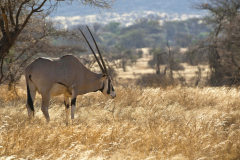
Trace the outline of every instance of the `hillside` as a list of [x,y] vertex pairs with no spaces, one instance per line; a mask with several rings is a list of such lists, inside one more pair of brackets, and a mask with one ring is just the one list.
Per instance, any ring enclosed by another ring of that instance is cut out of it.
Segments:
[[59,21],[65,24],[64,27],[66,27],[70,25],[83,23],[86,24],[97,22],[100,22],[105,24],[114,21],[120,22],[124,25],[129,25],[135,20],[139,18],[147,17],[149,15],[158,16],[162,17],[167,20],[183,20],[192,17],[200,16],[205,14],[201,11],[190,8],[191,4],[189,0],[171,0],[165,1],[161,0],[159,1],[151,0],[145,1],[147,0],[117,0],[114,4],[111,11],[103,10],[98,10],[97,8],[93,8],[89,6],[85,6],[78,2],[73,2],[69,5],[64,2],[61,2],[56,11],[50,15],[55,20]]

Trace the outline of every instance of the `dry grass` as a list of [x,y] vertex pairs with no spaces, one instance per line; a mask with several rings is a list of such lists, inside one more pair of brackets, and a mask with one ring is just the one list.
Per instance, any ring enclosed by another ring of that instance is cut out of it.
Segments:
[[147,88],[143,89],[133,86],[128,88],[116,87],[117,98],[113,100],[108,100],[104,99],[101,93],[91,93],[83,96],[79,96],[77,100],[76,115],[74,122],[70,126],[66,127],[64,122],[65,114],[62,97],[56,97],[51,100],[50,114],[51,120],[50,124],[45,124],[45,120],[40,109],[41,99],[38,97],[35,103],[36,115],[33,122],[30,122],[27,117],[27,112],[25,108],[26,96],[24,92],[19,91],[19,98],[6,92],[1,86],[0,95],[0,133],[0,159],[81,159],[190,159],[239,159],[240,155],[240,93],[238,88],[228,88],[224,87],[218,88],[188,88],[179,86],[175,87],[169,87],[165,89],[157,88]]
[[[148,65],[148,61],[152,59],[154,57],[146,52],[142,59],[141,57],[136,61],[138,62],[131,65],[130,61],[129,60],[129,64],[126,68],[126,72],[124,72],[122,68],[116,68],[115,66],[115,70],[116,70],[118,75],[117,78],[119,82],[120,82],[124,81],[125,82],[120,84],[122,84],[126,83],[125,80],[127,79],[130,80],[135,80],[140,78],[143,76],[152,74],[156,74],[156,68],[152,68]],[[184,70],[174,71],[173,72],[173,78],[176,79],[183,77],[185,78],[186,82],[189,86],[194,86],[194,85],[196,81],[197,73],[199,72],[198,67],[202,68],[201,69],[201,80],[199,84],[199,85],[203,86],[206,85],[208,76],[209,76],[210,72],[209,67],[208,65],[204,65],[192,66],[186,63],[180,63],[180,65],[184,67]],[[166,65],[160,65],[160,71],[163,75]],[[170,75],[170,71],[168,69],[167,71],[167,75]],[[96,67],[98,67],[97,64]]]

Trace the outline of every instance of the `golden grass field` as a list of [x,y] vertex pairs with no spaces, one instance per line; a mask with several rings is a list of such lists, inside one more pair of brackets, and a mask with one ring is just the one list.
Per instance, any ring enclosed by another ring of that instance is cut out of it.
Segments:
[[[126,72],[123,72],[121,68],[117,68],[118,78],[117,76],[118,86],[115,88],[117,96],[114,100],[105,98],[100,92],[87,94],[82,96],[78,96],[75,114],[75,118],[68,127],[65,124],[65,108],[63,104],[63,97],[55,97],[51,99],[49,110],[51,121],[47,125],[41,110],[41,98],[38,94],[35,101],[35,107],[36,113],[33,121],[28,120],[27,111],[25,106],[27,98],[25,82],[24,77],[17,88],[18,96],[7,90],[7,86],[0,86],[0,160],[11,159],[111,159],[144,159],[153,160],[157,159],[176,160],[224,160],[229,159],[236,160],[240,159],[240,88],[234,87],[217,87],[219,88],[205,87],[200,88],[184,87],[179,85],[160,88],[145,88],[141,86],[129,85],[129,83],[147,73],[155,73],[156,70],[148,67],[148,62],[152,57],[145,49],[143,58],[139,59],[135,65],[128,66]],[[198,70],[197,66],[190,66],[184,63],[185,71],[178,72],[186,78],[188,84],[194,83],[194,79]],[[208,73],[208,68],[205,66],[200,66],[202,69],[202,80],[203,85]],[[178,74],[174,71],[174,78],[178,78]]]
[[40,96],[36,97],[35,106],[36,114],[32,123],[27,116],[27,111],[25,107],[26,101],[26,95],[25,90],[18,89],[19,97],[6,90],[7,86],[1,86],[0,93],[0,159],[112,159],[157,159],[178,160],[182,159],[197,160],[222,160],[231,159],[236,160],[240,158],[240,88],[221,87],[217,88],[206,87],[202,88],[195,88],[176,86],[172,86],[165,88],[141,88],[133,85],[133,86],[115,88],[117,96],[114,100],[105,99],[101,92],[91,93],[78,97],[74,121],[68,126],[65,125],[65,110],[62,97],[56,97],[51,99],[50,110],[51,123],[47,124],[40,108],[41,102]]

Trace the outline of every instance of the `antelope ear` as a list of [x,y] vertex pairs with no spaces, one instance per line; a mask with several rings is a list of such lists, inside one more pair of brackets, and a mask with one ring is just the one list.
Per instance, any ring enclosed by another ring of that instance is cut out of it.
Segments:
[[103,73],[102,76],[103,79],[107,77],[107,74],[105,73]]

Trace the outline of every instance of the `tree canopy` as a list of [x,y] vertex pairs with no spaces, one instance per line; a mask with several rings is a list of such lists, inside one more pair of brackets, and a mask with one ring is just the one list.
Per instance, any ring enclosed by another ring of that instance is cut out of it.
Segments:
[[[0,84],[7,78],[4,74],[3,68],[4,58],[9,55],[9,51],[18,41],[19,36],[26,27],[27,25],[31,26],[31,19],[39,17],[45,17],[49,15],[53,10],[57,8],[60,1],[50,0],[1,0],[0,5],[0,71],[1,69],[0,76]],[[110,9],[112,6],[114,1],[110,0],[77,0],[83,5],[89,5],[97,8],[106,9]],[[60,3],[67,3],[71,2],[71,0],[66,0]],[[41,21],[42,23],[46,23],[45,21]],[[48,34],[47,32],[43,34]]]

